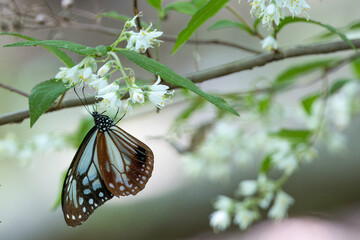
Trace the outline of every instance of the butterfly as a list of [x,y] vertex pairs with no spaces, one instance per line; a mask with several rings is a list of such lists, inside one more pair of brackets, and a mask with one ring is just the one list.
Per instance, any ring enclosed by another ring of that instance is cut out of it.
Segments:
[[90,114],[94,117],[95,126],[88,132],[77,151],[73,160],[67,172],[63,186],[61,203],[64,216],[67,225],[74,227],[82,224],[96,209],[114,196],[118,197],[130,195],[135,195],[143,189],[151,176],[153,169],[154,157],[150,148],[146,145],[117,126],[114,120],[107,116],[94,111]]

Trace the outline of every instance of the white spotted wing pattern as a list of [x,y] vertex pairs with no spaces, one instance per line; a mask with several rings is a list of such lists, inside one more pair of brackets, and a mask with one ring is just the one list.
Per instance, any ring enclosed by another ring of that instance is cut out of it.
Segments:
[[103,204],[114,196],[120,196],[135,195],[144,188],[148,180],[151,176],[153,168],[153,154],[150,148],[114,124],[114,121],[107,116],[94,112],[93,115],[95,121],[95,125],[88,133],[81,144],[71,164],[66,176],[62,192],[62,207],[66,223],[70,226],[74,227],[80,225],[93,213],[95,209]]

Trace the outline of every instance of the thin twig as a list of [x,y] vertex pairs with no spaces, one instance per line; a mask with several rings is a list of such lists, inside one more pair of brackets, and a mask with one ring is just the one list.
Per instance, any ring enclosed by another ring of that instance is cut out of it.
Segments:
[[[186,75],[187,78],[195,83],[198,83],[237,72],[245,70],[251,69],[257,66],[262,66],[271,62],[277,61],[289,58],[311,55],[323,54],[352,49],[348,44],[342,41],[338,41],[334,42],[316,44],[309,46],[300,46],[281,51],[281,55],[274,53],[266,53],[256,56],[226,64]],[[29,117],[29,109],[19,111],[0,116],[0,125],[20,122]],[[70,100],[63,101],[62,105],[58,108],[52,107],[46,112],[49,112],[71,107],[81,106],[82,104],[79,99],[72,99]],[[351,40],[355,47],[360,48],[360,39]],[[87,100],[88,104],[94,104],[96,98],[92,97]],[[355,55],[343,62],[344,64],[352,59],[360,56]],[[177,88],[177,86],[170,84],[166,84],[171,88]]]
[[[230,42],[219,40],[196,40],[190,39],[185,43],[192,44],[211,44],[222,45],[236,48],[249,52],[257,54],[260,54],[261,52],[257,50],[252,49],[241,45]],[[177,38],[178,37],[172,36],[170,36],[166,35],[168,36],[163,36],[162,35],[161,40],[175,42]]]
[[2,83],[0,83],[0,87],[11,91],[23,96],[29,98],[29,94],[13,87],[7,85]]
[[56,108],[59,108],[61,105],[64,98],[66,94],[66,92],[64,92],[60,97],[59,101],[56,103]]

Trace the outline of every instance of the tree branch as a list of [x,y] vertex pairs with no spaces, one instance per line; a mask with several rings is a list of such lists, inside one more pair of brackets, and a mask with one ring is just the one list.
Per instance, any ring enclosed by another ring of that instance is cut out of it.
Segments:
[[[262,66],[268,63],[294,57],[304,56],[318,54],[323,54],[352,49],[348,44],[342,41],[337,41],[335,42],[314,44],[309,46],[300,46],[284,50],[278,53],[265,53],[255,56],[225,64],[186,75],[184,76],[186,77],[195,83],[203,82],[208,80],[238,72],[251,69],[258,66]],[[10,113],[0,116],[0,125],[11,123],[18,123],[27,118],[29,118],[29,109],[25,109],[16,112]],[[47,112],[55,111],[66,108],[81,106],[82,104],[79,99],[72,99],[68,100],[65,100],[60,107],[52,106]],[[358,48],[360,48],[360,39],[356,39],[351,42]],[[96,101],[94,97],[90,97],[85,100],[90,104],[94,104]],[[178,88],[175,85],[167,84],[171,88]]]
[[11,91],[23,96],[29,98],[29,94],[13,87],[7,85],[2,83],[0,83],[0,87]]
[[[348,44],[342,41],[335,41],[335,42],[312,44],[314,45],[300,46],[291,48],[281,51],[278,53],[270,52],[272,53],[265,53],[255,56],[249,57],[244,59],[238,60],[225,64],[220,65],[207,69],[202,70],[195,73],[190,74],[185,77],[187,77],[194,82],[197,83],[238,72],[252,69],[255,67],[262,66],[272,62],[281,60],[289,58],[311,55],[332,53],[340,51],[349,50],[353,49]],[[356,39],[351,41],[356,48],[360,48],[360,39]]]

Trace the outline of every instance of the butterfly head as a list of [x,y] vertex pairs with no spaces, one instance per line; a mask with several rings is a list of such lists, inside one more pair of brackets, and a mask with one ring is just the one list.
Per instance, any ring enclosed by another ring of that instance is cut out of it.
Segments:
[[110,128],[111,127],[115,125],[114,120],[109,117],[105,115],[103,115],[97,112],[93,112],[92,115],[93,116],[96,128],[99,129],[100,132],[105,132],[109,130]]

